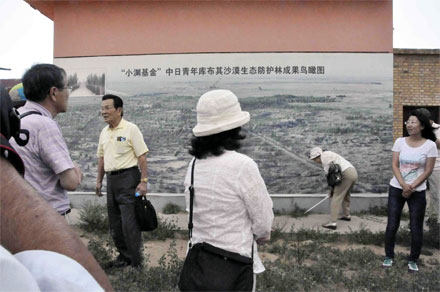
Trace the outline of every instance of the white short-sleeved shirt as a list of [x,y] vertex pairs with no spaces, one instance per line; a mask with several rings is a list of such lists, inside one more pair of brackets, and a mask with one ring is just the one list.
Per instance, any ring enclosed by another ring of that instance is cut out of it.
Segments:
[[[252,159],[245,155],[232,151],[227,151],[219,156],[212,156],[205,159],[196,160],[194,179],[195,192],[193,210],[193,232],[192,243],[206,242],[220,248],[246,256],[251,257],[252,244],[254,244],[254,273],[260,273],[264,271],[264,267],[257,253],[257,247],[253,240],[253,233],[259,239],[270,235],[274,215],[272,210],[273,204],[257,165]],[[192,163],[190,163],[185,180],[185,194],[187,207],[189,211],[189,193],[188,188],[191,183],[191,173]]]
[[[410,184],[416,180],[425,170],[427,158],[432,157],[438,157],[438,153],[436,145],[432,140],[428,140],[422,145],[418,147],[410,147],[406,142],[405,136],[396,140],[392,149],[393,152],[399,152],[399,170],[406,184]],[[390,185],[397,188],[402,189],[398,181],[395,176],[390,180]],[[426,190],[426,180],[414,190],[419,191]]]
[[347,168],[352,167],[354,168],[352,164],[341,156],[331,151],[324,151],[321,155],[321,162],[324,170],[327,175],[328,172],[330,163],[332,162],[340,165],[341,169],[342,172],[346,170]]

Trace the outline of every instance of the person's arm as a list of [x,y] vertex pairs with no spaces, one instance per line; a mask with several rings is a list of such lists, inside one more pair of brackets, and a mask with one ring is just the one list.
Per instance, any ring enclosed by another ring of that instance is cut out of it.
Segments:
[[410,185],[406,184],[401,174],[399,167],[400,163],[399,162],[400,152],[397,152],[393,151],[392,160],[392,171],[394,176],[395,176],[403,190],[402,195],[408,198],[413,191],[413,189]]
[[82,180],[82,173],[79,167],[75,162],[74,164],[74,168],[71,168],[64,171],[59,174],[61,186],[66,190],[69,191],[75,191],[80,184]]
[[97,178],[95,191],[96,195],[101,196],[102,196],[102,192],[101,191],[102,187],[102,183],[104,175],[104,157],[99,157],[98,159],[98,163]]
[[413,189],[417,188],[417,187],[425,181],[431,174],[433,170],[435,163],[436,157],[428,157],[426,161],[426,166],[424,171],[415,181],[410,184]]
[[240,178],[240,186],[242,197],[246,206],[249,216],[252,222],[252,231],[258,244],[264,244],[270,240],[271,230],[274,217],[273,210],[273,203],[269,195],[263,179],[255,162],[252,161],[243,167],[241,173],[238,174]]
[[[141,172],[141,179],[148,178],[147,171],[147,161],[146,154],[144,154],[138,157],[138,162]],[[141,181],[138,185],[135,191],[142,195],[146,195],[147,193],[147,183]]]
[[106,291],[114,291],[106,275],[93,256],[79,238],[72,230],[65,220],[61,220],[60,215],[40,197],[34,189],[23,179],[9,162],[0,157],[0,183],[2,191],[0,193],[0,220],[1,224],[0,237],[0,243],[13,254],[27,250],[45,250],[57,252],[72,258],[84,267]]

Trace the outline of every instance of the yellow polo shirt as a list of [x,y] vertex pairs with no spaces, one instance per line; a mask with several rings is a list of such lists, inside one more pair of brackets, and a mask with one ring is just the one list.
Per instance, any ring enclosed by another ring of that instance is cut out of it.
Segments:
[[118,170],[137,166],[138,162],[138,157],[145,154],[149,151],[144,141],[143,136],[138,127],[134,124],[123,119],[122,118],[119,124],[116,128],[110,128],[108,124],[101,132],[97,152],[98,157],[104,157],[104,168],[105,172]]

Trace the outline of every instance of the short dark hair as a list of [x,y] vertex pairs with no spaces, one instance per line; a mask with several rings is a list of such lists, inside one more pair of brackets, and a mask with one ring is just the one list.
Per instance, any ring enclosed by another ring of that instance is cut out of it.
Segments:
[[[115,95],[111,94],[107,94],[102,97],[102,101],[106,100],[111,99],[113,100],[114,106],[116,109],[119,108],[123,109],[123,100],[119,97]],[[121,118],[123,115],[123,111],[121,111]]]
[[422,137],[433,141],[434,142],[436,141],[436,137],[433,130],[432,126],[429,120],[429,119],[424,111],[420,109],[416,109],[412,111],[411,112],[409,116],[415,116],[419,121],[424,128],[423,129],[421,133]]
[[22,78],[24,93],[27,99],[31,101],[38,102],[43,101],[47,97],[50,92],[51,87],[55,87],[61,89],[65,87],[64,81],[66,74],[65,70],[55,65],[51,64],[36,64],[26,71]]
[[192,155],[199,159],[203,159],[209,156],[219,156],[223,154],[226,149],[231,151],[241,149],[241,140],[245,139],[246,135],[241,133],[241,126],[230,130],[215,134],[207,136],[201,137],[196,137],[194,136],[191,140],[191,148],[188,153]]

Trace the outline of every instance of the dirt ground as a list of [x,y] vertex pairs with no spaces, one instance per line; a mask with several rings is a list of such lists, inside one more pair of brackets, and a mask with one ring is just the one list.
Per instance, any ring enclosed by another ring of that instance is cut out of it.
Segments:
[[[160,258],[169,250],[171,242],[174,240],[176,244],[177,255],[181,259],[185,258],[187,246],[187,240],[181,239],[167,239],[164,241],[149,241],[144,243],[144,256],[149,259],[149,264],[152,266],[157,266]],[[338,243],[336,244],[326,244],[323,246],[329,246],[335,248],[337,248],[342,251],[349,249],[361,249],[366,248],[378,255],[384,255],[384,248],[379,246],[371,245]],[[440,260],[440,250],[433,249],[425,250],[422,251],[421,259],[429,266],[430,259],[435,259]],[[277,255],[266,252],[259,252],[259,256],[263,262],[268,261],[274,261],[279,258]],[[398,253],[409,253],[409,247],[396,246],[395,251]]]
[[[297,230],[301,228],[312,229],[318,229],[324,232],[330,232],[347,233],[362,229],[367,229],[373,232],[384,231],[386,224],[386,218],[375,216],[352,216],[352,222],[339,222],[337,231],[330,231],[320,228],[320,224],[326,220],[328,215],[318,214],[314,214],[305,218],[294,218],[287,216],[276,216],[274,225],[279,227],[286,232],[292,229]],[[176,245],[177,256],[181,259],[185,258],[187,247],[187,239],[181,238],[174,239],[167,239],[163,241],[156,240],[144,241],[143,245],[145,258],[149,260],[149,265],[153,266],[157,266],[160,258],[170,250],[170,244],[174,241]],[[378,255],[384,255],[384,248],[380,246],[337,242],[337,244],[324,244],[341,250],[366,248]],[[184,230],[187,225],[187,214],[175,214],[171,215],[159,214],[162,220],[173,220],[180,230]],[[431,258],[440,261],[440,250],[423,248],[421,258],[428,265]],[[263,261],[275,261],[278,257],[277,255],[265,252],[259,252],[260,257]],[[84,232],[76,225],[71,225],[80,236],[82,241],[87,245],[89,240],[83,236]],[[409,254],[409,247],[396,245],[396,253]],[[403,220],[401,224],[406,226],[407,222]],[[73,223],[77,223],[78,218],[74,218]]]

